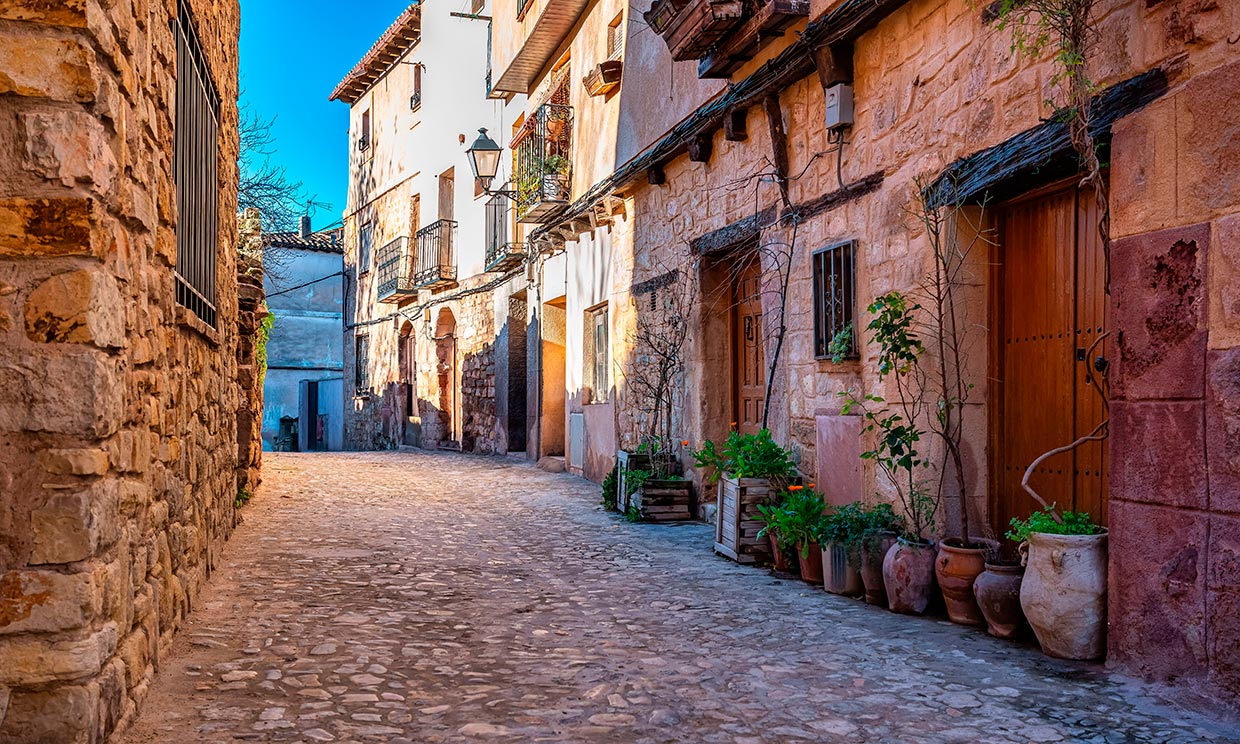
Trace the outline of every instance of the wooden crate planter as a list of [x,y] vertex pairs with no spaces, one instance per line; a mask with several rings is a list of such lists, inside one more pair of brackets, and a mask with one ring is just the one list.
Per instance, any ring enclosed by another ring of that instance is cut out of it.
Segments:
[[658,480],[652,479],[646,481],[640,489],[634,493],[631,501],[637,508],[643,519],[649,521],[681,521],[691,519],[691,507],[692,485],[690,480]]
[[652,470],[650,455],[631,453],[620,449],[617,454],[617,489],[617,510],[623,514],[628,510],[630,503],[628,493],[626,473],[630,470]]
[[715,551],[739,563],[753,563],[771,561],[769,543],[766,537],[758,538],[758,533],[764,525],[757,507],[770,502],[778,495],[766,478],[722,478],[718,484]]
[[623,64],[621,60],[607,60],[596,65],[585,77],[583,81],[588,94],[592,96],[604,95],[615,89],[620,83],[622,74]]

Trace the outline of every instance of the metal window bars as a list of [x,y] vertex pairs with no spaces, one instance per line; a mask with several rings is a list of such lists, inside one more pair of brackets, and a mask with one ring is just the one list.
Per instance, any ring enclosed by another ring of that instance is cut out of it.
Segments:
[[365,335],[357,335],[355,339],[355,393],[360,395],[368,393],[370,388],[369,367],[369,337]]
[[[812,262],[814,309],[814,337],[816,357],[823,358],[832,356],[831,343],[840,332],[853,324],[855,317],[855,254],[856,242],[850,240],[825,247],[813,253]],[[852,327],[852,333],[845,356],[854,358],[857,354],[856,329]]]
[[410,238],[400,237],[387,243],[379,250],[377,267],[378,279],[377,298],[379,302],[398,302],[403,298],[416,295],[417,291],[415,286],[413,256],[410,250]]
[[489,272],[504,272],[519,265],[525,260],[525,244],[508,240],[508,229],[511,219],[511,199],[505,194],[497,194],[486,202],[485,243],[485,270]]
[[177,259],[174,272],[176,300],[209,326],[215,327],[217,322],[218,224],[218,160],[219,98],[187,8],[182,6],[177,25],[177,78],[175,116],[174,172],[178,215],[176,234]]
[[513,140],[513,181],[515,189],[517,221],[525,223],[540,222],[554,207],[567,203],[571,195],[571,154],[573,119],[573,109],[569,106],[546,102],[537,108]]
[[433,289],[456,283],[457,273],[453,250],[454,234],[457,223],[452,220],[441,219],[418,231],[416,237],[418,256],[413,283],[415,289]]

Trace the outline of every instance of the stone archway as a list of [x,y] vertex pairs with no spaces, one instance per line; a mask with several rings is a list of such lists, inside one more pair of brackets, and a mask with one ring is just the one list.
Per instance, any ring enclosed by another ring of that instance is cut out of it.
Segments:
[[456,319],[450,308],[444,307],[438,313],[433,335],[436,351],[436,371],[438,394],[435,403],[437,419],[437,440],[441,446],[447,446],[458,441],[457,426],[459,419],[457,412],[459,405],[456,324]]

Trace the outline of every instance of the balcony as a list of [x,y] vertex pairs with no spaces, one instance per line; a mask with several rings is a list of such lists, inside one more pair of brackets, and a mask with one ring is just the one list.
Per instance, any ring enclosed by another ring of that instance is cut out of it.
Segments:
[[414,278],[413,256],[410,251],[410,238],[400,237],[386,244],[379,250],[377,258],[377,298],[379,302],[390,303],[398,303],[407,298],[416,297],[417,293]]
[[413,279],[413,288],[418,289],[442,289],[456,284],[457,272],[453,251],[454,233],[457,223],[452,220],[441,219],[416,232],[417,254],[417,263]]
[[486,202],[485,242],[486,246],[484,267],[487,272],[506,272],[519,266],[524,262],[526,255],[526,247],[524,243],[510,241],[508,229],[512,219],[511,210],[511,200],[505,195],[496,195]]
[[519,223],[539,223],[553,210],[568,203],[571,198],[571,153],[573,121],[573,112],[570,106],[548,103],[541,106],[532,114],[512,140],[513,158],[513,180],[516,193],[516,216]]
[[504,29],[504,33],[496,34],[492,44],[493,61],[495,73],[492,91],[497,94],[508,93],[528,94],[533,84],[570,34],[588,5],[588,0],[493,0],[491,14],[496,20],[496,29]]
[[781,36],[788,27],[800,19],[808,17],[810,5],[808,0],[657,0],[643,16],[649,26],[664,39],[675,61],[699,60],[699,78],[725,78],[757,54],[760,49],[772,40]]

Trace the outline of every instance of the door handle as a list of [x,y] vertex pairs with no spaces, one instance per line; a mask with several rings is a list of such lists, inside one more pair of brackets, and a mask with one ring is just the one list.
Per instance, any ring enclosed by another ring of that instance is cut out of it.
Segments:
[[1109,365],[1109,360],[1105,357],[1099,356],[1095,358],[1093,365],[1095,371],[1099,373],[1105,373]]

